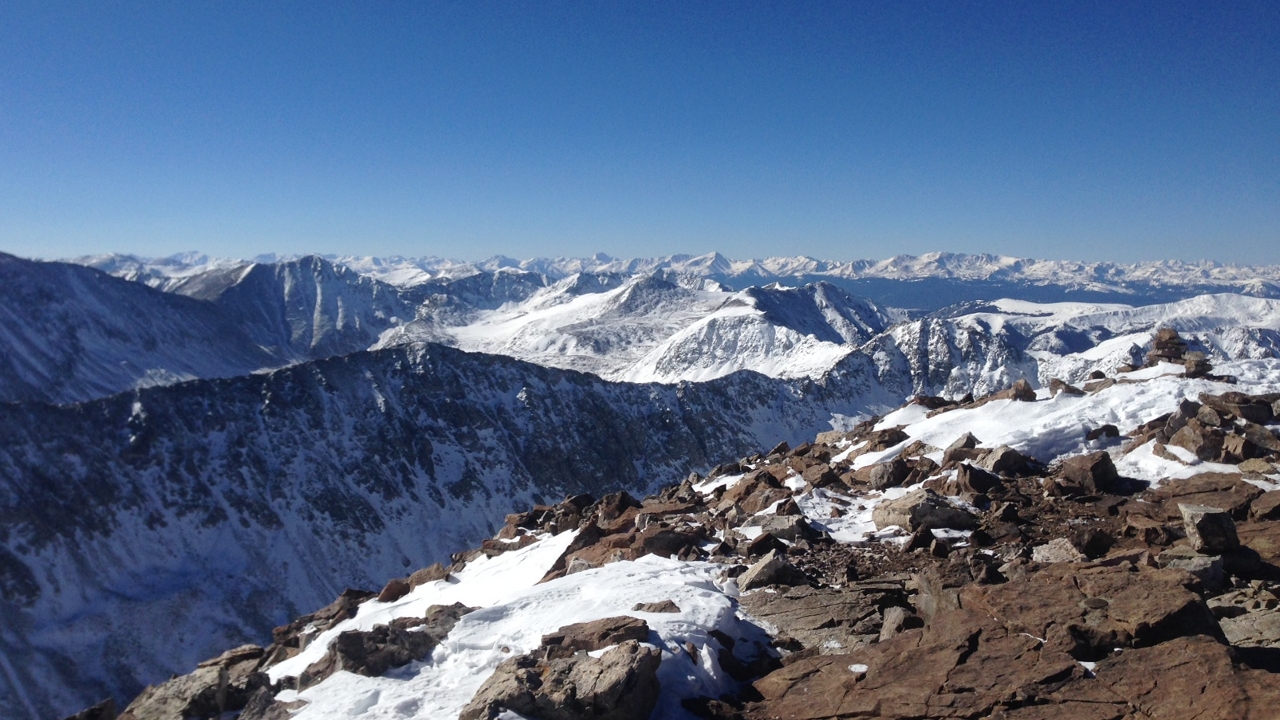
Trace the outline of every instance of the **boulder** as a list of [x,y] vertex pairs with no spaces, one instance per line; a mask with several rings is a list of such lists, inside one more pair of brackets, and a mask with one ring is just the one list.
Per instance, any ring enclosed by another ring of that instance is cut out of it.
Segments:
[[944,454],[953,450],[972,449],[976,449],[981,442],[970,432],[966,432],[954,441],[945,449]]
[[1207,591],[1213,591],[1222,587],[1225,580],[1224,562],[1221,556],[1200,554],[1188,546],[1182,545],[1163,551],[1157,558],[1158,567],[1181,570],[1188,573],[1198,579]]
[[1071,457],[1061,462],[1054,475],[1056,486],[1062,490],[1061,494],[1068,495],[1084,494],[1093,495],[1114,492],[1119,488],[1120,478],[1110,455],[1103,450],[1092,453]]
[[456,603],[449,606],[431,605],[422,618],[403,617],[393,620],[388,625],[378,625],[368,631],[351,630],[340,633],[330,644],[324,656],[306,668],[298,677],[297,685],[300,690],[314,685],[340,670],[367,676],[379,676],[388,670],[426,657],[454,626],[459,618],[470,612],[471,608]]
[[596,658],[584,653],[543,659],[536,653],[519,656],[503,662],[483,684],[459,716],[459,720],[495,720],[506,711],[543,720],[648,720],[657,702],[659,690],[658,670],[662,652],[629,639]]
[[863,448],[863,452],[875,452],[884,451],[910,439],[907,433],[900,427],[895,427],[869,433],[866,438],[867,445]]
[[1051,378],[1049,386],[1050,396],[1055,397],[1060,394],[1079,396],[1086,394],[1083,391],[1057,378]]
[[903,458],[898,457],[893,460],[873,465],[868,474],[868,484],[872,490],[881,490],[901,485],[910,473],[910,469]]
[[817,465],[811,466],[803,471],[802,477],[812,488],[827,488],[831,487],[842,488],[844,487],[838,473],[828,464],[822,463]]
[[440,563],[436,563],[428,567],[420,569],[411,574],[408,578],[408,583],[411,589],[427,583],[447,579],[449,573],[447,567]]
[[1240,546],[1234,522],[1230,514],[1223,509],[1202,505],[1180,503],[1178,506],[1182,516],[1184,529],[1193,550],[1203,554],[1216,555],[1236,551]]
[[1259,608],[1239,615],[1220,618],[1219,623],[1228,642],[1235,647],[1257,647],[1280,648],[1280,608]]
[[932,490],[921,489],[895,500],[882,501],[873,509],[872,518],[878,530],[891,526],[897,526],[911,532],[924,528],[929,529],[972,529],[977,527],[978,519],[972,513],[951,504]]
[[1043,564],[1070,562],[1080,562],[1085,560],[1085,556],[1078,550],[1065,538],[1057,538],[1043,545],[1037,546],[1032,549],[1032,560]]
[[979,464],[985,469],[1001,475],[1012,476],[1019,476],[1028,474],[1034,470],[1035,462],[1008,446],[1000,446],[994,449],[981,460]]
[[1007,399],[1024,402],[1034,402],[1036,399],[1036,392],[1027,379],[1018,379],[1008,388],[993,394],[989,399],[994,400]]
[[1251,422],[1246,422],[1243,426],[1242,431],[1244,436],[1247,440],[1258,448],[1273,453],[1280,453],[1280,438],[1277,438],[1276,434],[1265,427]]
[[1202,460],[1211,461],[1217,458],[1221,453],[1225,436],[1221,430],[1207,426],[1195,419],[1189,419],[1184,426],[1177,430],[1168,440],[1168,444],[1186,449]]
[[803,585],[808,583],[808,579],[803,572],[792,565],[786,558],[785,553],[775,549],[771,551],[760,560],[748,568],[738,579],[739,588],[744,591],[771,585]]
[[967,501],[971,501],[978,495],[982,495],[1002,486],[1003,482],[1000,477],[985,470],[966,463],[961,463],[957,469],[956,476],[943,484],[944,494],[951,496],[958,496]]
[[402,598],[410,592],[411,586],[407,579],[394,578],[387,582],[377,598],[381,602],[387,603],[394,602]]
[[757,526],[762,528],[763,532],[782,540],[794,541],[805,538],[814,538],[817,534],[802,515],[766,515],[752,517],[744,526]]

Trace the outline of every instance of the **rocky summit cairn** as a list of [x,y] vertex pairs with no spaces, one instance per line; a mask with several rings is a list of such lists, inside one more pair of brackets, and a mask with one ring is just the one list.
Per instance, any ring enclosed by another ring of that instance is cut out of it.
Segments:
[[[1280,477],[1275,396],[1226,392],[1185,400],[1146,424],[1080,440],[1087,452],[1045,461],[963,431],[936,448],[878,417],[799,445],[781,444],[638,498],[620,490],[600,497],[580,494],[509,515],[494,537],[439,564],[387,582],[380,593],[347,590],[330,606],[276,629],[271,645],[240,647],[142,693],[120,716],[134,720],[234,717],[244,720],[285,720],[337,672],[405,679],[451,648],[450,633],[515,609],[476,610],[460,605],[413,605],[423,585],[463,583],[473,563],[501,562],[509,553],[553,547],[533,573],[557,600],[566,585],[596,591],[589,573],[636,572],[645,564],[614,565],[656,556],[713,574],[696,589],[715,596],[726,618],[742,618],[756,634],[730,635],[722,624],[697,625],[699,595],[628,593],[622,606],[542,633],[519,649],[496,645],[460,716],[464,720],[520,716],[545,720],[644,720],[677,703],[697,717],[727,720],[980,718],[999,719],[1058,718],[1271,720],[1280,702],[1280,490],[1264,490]],[[1237,464],[1149,485],[1123,474],[1122,456],[1141,447],[1166,460]],[[668,662],[679,658],[727,683],[730,691],[672,698]],[[304,668],[271,681],[271,668],[304,652],[326,631],[329,645]],[[418,609],[367,629],[336,632],[345,621],[398,607]],[[980,407],[995,395],[961,404],[923,403],[933,413]],[[106,704],[84,711],[78,720],[113,720],[114,708]],[[662,634],[675,624],[689,633],[672,643]],[[1176,335],[1159,348],[1173,353]],[[559,536],[561,545],[537,545]]]
[[1173,328],[1161,328],[1153,335],[1152,348],[1146,355],[1144,367],[1152,367],[1164,362],[1184,365],[1186,377],[1204,377],[1210,374],[1212,366],[1203,352],[1189,350],[1187,344]]

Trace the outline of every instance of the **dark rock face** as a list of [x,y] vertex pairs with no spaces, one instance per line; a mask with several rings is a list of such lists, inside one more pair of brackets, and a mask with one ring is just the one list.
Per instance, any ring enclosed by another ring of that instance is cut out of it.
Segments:
[[537,653],[516,657],[501,664],[459,716],[459,720],[495,720],[504,709],[547,720],[647,720],[657,702],[659,687],[657,672],[661,657],[661,652],[629,639],[595,659],[584,653],[541,659]]

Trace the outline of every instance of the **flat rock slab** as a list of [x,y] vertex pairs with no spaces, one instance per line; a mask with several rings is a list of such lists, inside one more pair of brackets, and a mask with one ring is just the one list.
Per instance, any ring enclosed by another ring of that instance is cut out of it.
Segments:
[[802,587],[793,587],[779,593],[754,593],[742,596],[739,601],[751,616],[777,629],[778,633],[796,639],[806,648],[815,648],[821,653],[847,652],[879,636],[882,624],[882,614],[886,608],[907,605],[907,595],[902,583],[884,582],[871,582],[851,585],[841,589]]
[[1190,478],[1167,481],[1158,488],[1142,494],[1143,503],[1131,503],[1128,507],[1130,513],[1137,512],[1160,521],[1181,522],[1182,516],[1179,503],[1215,507],[1228,511],[1235,520],[1246,519],[1251,503],[1263,493],[1261,489],[1245,481],[1242,475],[1230,473],[1204,473]]
[[641,619],[628,616],[617,616],[592,621],[567,625],[552,633],[542,636],[543,647],[560,647],[585,651],[595,651],[631,640],[642,642],[648,639],[649,631],[648,623]]

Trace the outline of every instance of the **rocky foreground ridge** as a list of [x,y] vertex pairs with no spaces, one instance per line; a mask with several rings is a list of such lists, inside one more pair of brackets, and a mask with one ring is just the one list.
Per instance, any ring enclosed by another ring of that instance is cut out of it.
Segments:
[[[133,720],[218,717],[263,720],[351,717],[568,718],[1081,718],[1272,718],[1280,697],[1280,447],[1280,393],[1257,393],[1180,351],[1174,334],[1159,335],[1146,369],[1093,379],[1078,388],[1059,381],[1039,393],[1026,384],[969,403],[922,396],[898,411],[794,447],[785,444],[689,478],[641,500],[622,492],[576,496],[509,516],[495,537],[440,564],[388,582],[379,592],[348,590],[331,605],[275,630],[270,645],[237,647],[183,675],[147,689],[117,717]],[[1065,427],[1075,433],[1065,453],[1035,457],[1033,441],[998,445],[979,434],[1048,436]],[[81,720],[117,718],[109,700],[74,717]],[[1101,421],[1081,426],[1082,413]]]

